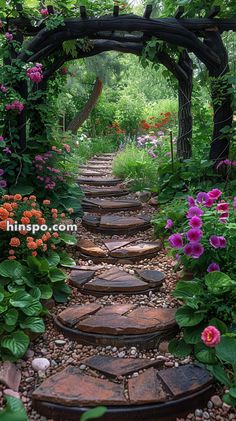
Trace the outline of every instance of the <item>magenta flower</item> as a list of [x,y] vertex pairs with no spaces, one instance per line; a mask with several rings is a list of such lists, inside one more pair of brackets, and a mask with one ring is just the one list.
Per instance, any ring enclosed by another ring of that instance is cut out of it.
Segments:
[[169,237],[169,241],[170,245],[174,248],[177,248],[178,249],[183,247],[183,240],[181,235],[179,234],[174,234]]
[[206,205],[210,198],[208,194],[205,192],[200,192],[197,196],[196,200],[198,200],[196,201],[204,206]]
[[219,248],[223,249],[226,248],[227,245],[227,241],[224,236],[220,236],[219,239]]
[[178,254],[177,253],[175,257],[178,262],[181,258],[182,257]]
[[219,199],[219,198],[222,194],[222,192],[218,189],[214,189],[209,192],[208,193],[209,197],[214,200],[214,201]]
[[40,11],[41,15],[44,16],[48,16],[49,14],[48,9],[46,8],[42,8]]
[[172,219],[168,219],[166,224],[165,229],[171,229],[174,225],[174,224]]
[[188,245],[187,243],[183,249],[185,255],[189,257],[192,256],[193,249],[192,244],[189,243]]
[[236,197],[234,197],[233,207],[236,212]]
[[229,217],[229,213],[227,212],[223,212],[225,213],[222,213],[219,219],[219,221],[223,223],[227,223],[227,221]]
[[189,222],[190,227],[195,228],[201,228],[203,224],[202,220],[197,216],[195,216],[191,218]]
[[8,41],[12,41],[13,39],[13,34],[12,34],[8,32],[6,32],[5,37]]
[[190,207],[188,212],[187,215],[186,215],[188,219],[190,219],[195,216],[201,217],[204,213],[199,207],[195,206],[191,207]]
[[216,263],[214,262],[212,263],[208,266],[207,271],[208,272],[220,271],[220,266]]
[[2,136],[0,136],[0,142],[4,141],[4,137]]
[[7,182],[4,180],[0,180],[0,188],[5,188],[7,186]]
[[229,204],[225,202],[223,203],[221,203],[217,204],[216,210],[219,212],[227,212],[229,209]]
[[5,108],[7,111],[12,110],[18,110],[19,114],[24,108],[24,104],[17,100],[16,100],[14,101],[13,102],[6,105]]
[[221,246],[220,245],[219,237],[215,235],[214,235],[210,237],[209,241],[212,247],[216,249],[217,249]]
[[221,334],[219,330],[213,326],[207,326],[209,327],[205,328],[201,335],[201,338],[204,344],[208,347],[214,347],[220,343],[221,339]]
[[194,229],[190,229],[187,233],[187,238],[190,243],[195,243],[200,241],[202,237],[203,234],[201,230],[196,228],[192,228]]
[[195,201],[193,197],[189,196],[188,195],[187,202],[188,200],[188,204],[190,207],[194,207],[195,205]]
[[0,91],[1,89],[2,93],[6,94],[4,93],[7,93],[7,89],[4,85],[0,84]]
[[42,64],[38,63],[37,63],[35,67],[32,67],[27,70],[26,74],[29,79],[36,83],[40,83],[41,82],[43,78],[42,69]]
[[192,246],[192,256],[194,259],[198,259],[204,252],[205,251],[203,246],[199,243],[193,243]]
[[0,169],[0,175],[1,177],[4,173],[4,171],[1,167]]
[[2,150],[7,154],[12,154],[12,150],[11,152],[10,148],[7,147]]

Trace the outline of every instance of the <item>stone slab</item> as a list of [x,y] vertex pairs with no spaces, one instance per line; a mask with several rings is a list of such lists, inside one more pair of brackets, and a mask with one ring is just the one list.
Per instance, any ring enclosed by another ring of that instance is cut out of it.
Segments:
[[165,280],[166,276],[163,272],[156,270],[136,270],[136,272],[140,277],[141,278],[149,284],[149,286],[155,287],[163,284],[164,280]]
[[157,377],[157,371],[153,368],[148,368],[145,372],[141,374],[137,377],[129,379],[128,382],[128,390],[130,403],[138,405],[142,404],[146,404],[154,402],[163,402],[167,399],[167,395],[164,391],[162,385],[160,381]]
[[80,320],[89,315],[97,312],[101,307],[101,306],[95,303],[91,303],[91,304],[82,305],[78,305],[69,307],[63,311],[58,315],[58,320],[65,325],[69,327],[72,327],[76,325]]
[[132,292],[134,293],[140,291],[144,291],[149,288],[148,284],[142,281],[136,277],[128,273],[117,268],[113,268],[108,270],[86,284],[86,289],[88,290],[102,292],[110,292],[110,291],[123,293],[128,292]]
[[70,274],[69,279],[71,284],[76,287],[81,287],[93,278],[96,272],[95,271],[73,270]]
[[122,182],[122,180],[117,178],[99,177],[79,177],[76,181],[80,184],[85,184],[97,186],[114,186]]
[[87,197],[115,197],[124,196],[130,193],[129,192],[127,189],[116,187],[115,186],[111,188],[107,187],[101,188],[97,188],[93,187],[89,188],[89,186],[81,186],[81,188]]
[[98,246],[90,240],[84,239],[80,240],[79,239],[78,247],[79,251],[83,253],[90,255],[88,256],[99,257],[106,257],[107,255],[107,254],[102,248]]
[[130,229],[128,228],[133,228],[141,226],[147,223],[142,217],[122,217],[114,215],[103,215],[105,216],[101,216],[100,225],[101,228],[110,228],[114,229],[125,228]]
[[140,256],[144,256],[147,254],[155,253],[161,250],[162,246],[162,245],[161,241],[158,241],[154,242],[140,242],[139,244],[122,248],[120,248],[111,252],[110,254],[112,257],[123,258],[136,257]]
[[108,240],[104,242],[105,247],[110,251],[112,251],[126,246],[132,243],[138,241],[135,239],[129,238],[131,239],[125,240]]

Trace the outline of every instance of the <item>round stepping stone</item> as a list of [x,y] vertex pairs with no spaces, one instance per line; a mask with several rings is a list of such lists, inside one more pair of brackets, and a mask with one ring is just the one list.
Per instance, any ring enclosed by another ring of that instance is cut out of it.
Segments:
[[72,271],[70,274],[70,284],[79,289],[80,292],[84,294],[89,294],[97,296],[122,294],[126,295],[141,294],[148,294],[149,291],[157,291],[163,283],[166,276],[161,272],[155,270],[145,271],[144,277],[142,275],[142,271],[136,273],[140,276],[131,275],[125,271],[114,267],[114,268],[105,271],[97,275],[95,271],[86,270],[86,271],[77,269]]
[[142,204],[140,201],[127,199],[128,200],[118,200],[112,199],[114,200],[98,199],[84,199],[82,203],[82,208],[83,206],[84,211],[94,212],[99,213],[123,211],[135,210],[139,210],[142,208]]
[[105,215],[100,217],[98,216],[88,215],[83,217],[82,223],[89,231],[103,233],[107,235],[111,235],[133,233],[144,231],[150,228],[151,224],[151,217],[139,215],[135,216],[126,217],[115,215]]
[[[101,378],[85,372],[74,366],[69,366],[45,380],[33,393],[33,407],[39,414],[58,421],[78,421],[81,415],[90,408],[98,406],[107,406],[107,412],[101,419],[105,421],[136,421],[140,420],[151,421],[155,420],[168,421],[174,421],[178,418],[186,417],[189,412],[193,412],[197,408],[205,405],[213,392],[213,382],[207,370],[197,365],[188,365],[163,370],[156,367],[155,362],[150,368],[151,362],[146,360],[122,360],[109,357],[98,357],[86,360],[85,364],[103,374],[106,378]],[[126,374],[131,373],[147,368],[147,370],[135,377],[128,378]],[[122,379],[117,379],[118,372]]]
[[92,260],[96,263],[114,263],[131,264],[136,262],[145,258],[151,258],[155,257],[162,248],[162,243],[159,239],[154,242],[144,241],[138,239],[116,240],[105,241],[101,246],[97,246],[93,241],[89,240],[85,240],[81,239],[77,246],[82,258],[89,260]]
[[108,187],[102,187],[104,188],[85,186],[81,186],[82,191],[85,193],[86,197],[118,197],[126,195],[130,194],[129,193],[129,191],[127,189],[119,187],[120,186]]
[[117,178],[99,177],[79,177],[77,181],[78,181],[79,184],[84,184],[98,186],[114,186],[122,182],[122,180]]
[[89,170],[85,170],[80,172],[80,176],[85,177],[94,177],[98,176],[98,177],[102,176],[106,176],[107,174],[107,172],[101,171]]
[[112,162],[114,157],[115,156],[106,156],[102,155],[104,156],[97,156],[93,157],[93,160],[96,161]]
[[175,319],[176,309],[151,308],[146,306],[136,308],[134,304],[111,305],[96,309],[95,304],[81,305],[70,307],[57,315],[54,320],[56,327],[67,336],[79,342],[94,345],[110,345],[118,347],[131,346],[138,346],[142,348],[148,349],[152,347],[157,347],[160,342],[169,339],[175,335],[178,329]]

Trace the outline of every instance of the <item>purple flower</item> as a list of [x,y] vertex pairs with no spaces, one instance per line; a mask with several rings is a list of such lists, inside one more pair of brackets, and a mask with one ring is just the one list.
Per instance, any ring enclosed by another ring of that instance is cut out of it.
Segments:
[[204,206],[211,207],[213,204],[213,199],[211,199],[211,197],[205,192],[200,192],[197,196],[197,202],[203,205]]
[[220,266],[216,263],[212,262],[214,263],[212,263],[208,266],[207,271],[208,272],[220,271]]
[[219,198],[222,194],[222,192],[218,189],[215,189],[211,190],[208,194],[210,198],[214,200],[218,200]]
[[7,147],[2,150],[7,154],[12,154],[12,150],[11,152],[10,148]]
[[193,228],[194,229],[190,229],[187,233],[187,238],[190,243],[194,243],[199,242],[202,237],[203,234],[201,230]]
[[177,248],[178,249],[183,247],[183,240],[181,234],[174,234],[169,237],[169,241],[170,245],[174,248]]
[[172,220],[173,219],[168,219],[166,224],[165,229],[171,229],[174,225],[174,224]]
[[0,142],[4,141],[4,137],[2,136],[0,136]]
[[187,214],[187,218],[190,219],[195,216],[201,217],[204,213],[199,207],[195,206],[191,207],[190,207],[188,212]]
[[209,241],[212,247],[216,249],[217,249],[221,246],[220,245],[219,237],[215,235],[214,235],[210,237]]
[[0,180],[0,188],[5,188],[7,184],[8,183],[4,180]]
[[204,247],[199,243],[193,243],[192,246],[192,256],[194,259],[198,259],[204,252]]
[[8,32],[6,32],[5,37],[8,41],[12,41],[13,39],[13,34],[12,34]]
[[195,228],[201,228],[203,224],[202,220],[197,216],[195,216],[191,218],[189,222],[190,227]]
[[188,200],[188,204],[190,207],[194,207],[195,205],[195,201],[193,197],[189,196],[188,195],[187,202]]
[[236,197],[234,197],[233,207],[236,212]]
[[1,167],[0,169],[0,175],[1,177],[4,173],[4,171]]
[[224,236],[220,236],[219,239],[219,248],[226,248],[227,244],[227,242]]
[[190,244],[186,244],[183,250],[185,255],[189,257],[192,256],[193,249],[192,244],[188,243]]

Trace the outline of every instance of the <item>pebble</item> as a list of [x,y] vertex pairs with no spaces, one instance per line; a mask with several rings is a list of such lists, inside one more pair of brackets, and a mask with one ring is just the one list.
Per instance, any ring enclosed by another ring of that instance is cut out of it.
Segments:
[[222,402],[221,398],[217,395],[215,395],[211,397],[211,402],[212,402],[214,406],[219,408],[222,407],[223,402]]
[[121,351],[123,352],[119,352],[118,354],[118,357],[121,358],[125,357],[125,352]]
[[82,370],[85,370],[86,369],[86,365],[82,364],[81,364],[79,368]]
[[44,358],[35,358],[32,362],[32,366],[35,371],[46,371],[50,366],[50,361],[48,359]]
[[62,340],[55,340],[55,344],[58,346],[64,346],[66,343],[66,341]]
[[204,411],[203,414],[203,418],[206,419],[210,419],[210,416],[208,412],[206,411]]
[[113,353],[117,352],[117,348],[115,347],[113,347],[112,350]]
[[198,417],[202,417],[203,413],[203,410],[200,409],[196,409],[195,412],[195,416]]

